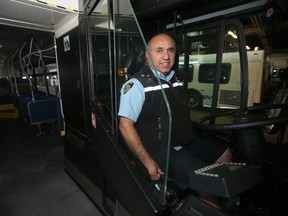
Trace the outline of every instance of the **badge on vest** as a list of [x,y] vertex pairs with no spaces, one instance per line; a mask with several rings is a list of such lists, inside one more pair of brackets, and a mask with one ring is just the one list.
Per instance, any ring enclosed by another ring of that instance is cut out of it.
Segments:
[[125,94],[133,87],[134,83],[132,82],[130,82],[126,84],[123,90],[124,95]]

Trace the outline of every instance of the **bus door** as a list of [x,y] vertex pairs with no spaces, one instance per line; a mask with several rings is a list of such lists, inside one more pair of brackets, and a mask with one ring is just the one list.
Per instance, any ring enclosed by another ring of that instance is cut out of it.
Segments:
[[230,21],[222,21],[199,26],[185,27],[184,42],[179,52],[179,63],[178,68],[179,78],[184,81],[188,95],[188,103],[191,109],[198,109],[215,112],[216,109],[229,109],[242,108],[247,105],[247,55],[245,49],[245,42],[243,36],[243,32],[241,23],[235,20]]
[[[95,2],[94,9],[88,16],[89,24],[89,36],[88,38],[90,57],[89,67],[92,74],[91,78],[92,106],[90,115],[92,132],[92,144],[95,157],[99,162],[104,174],[102,187],[103,199],[100,206],[105,206],[111,212],[118,212],[118,215],[134,215],[141,216],[154,215],[162,209],[166,202],[166,190],[167,176],[162,179],[157,188],[148,180],[147,175],[140,173],[138,168],[134,163],[132,155],[118,132],[118,120],[117,116],[120,98],[120,90],[126,81],[143,66],[145,65],[145,59],[146,41],[139,27],[131,6],[129,0],[113,1],[108,1],[104,0]],[[164,162],[163,172],[167,175],[166,163]],[[167,140],[165,148],[167,153],[169,148],[169,143]]]

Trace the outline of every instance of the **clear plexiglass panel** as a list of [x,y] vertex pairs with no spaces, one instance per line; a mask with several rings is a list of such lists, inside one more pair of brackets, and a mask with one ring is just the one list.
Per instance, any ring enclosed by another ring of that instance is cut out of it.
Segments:
[[[93,59],[94,85],[95,97],[102,106],[104,114],[110,124],[112,129],[117,133],[117,119],[120,97],[120,91],[125,82],[134,74],[140,70],[145,64],[145,52],[147,43],[139,26],[129,0],[113,1],[113,4],[107,4],[107,0],[101,0],[90,17],[90,27],[92,46]],[[154,196],[164,204],[166,203],[166,188],[168,171],[167,166],[169,158],[168,150],[170,145],[169,140],[170,133],[168,131],[171,127],[167,124],[167,130],[165,133],[167,137],[163,138],[166,142],[162,148],[164,154],[162,158],[161,168],[164,172],[163,178],[156,182],[150,181],[145,174],[141,173],[154,190]],[[163,91],[163,100],[166,100]],[[165,122],[169,122],[169,116]]]

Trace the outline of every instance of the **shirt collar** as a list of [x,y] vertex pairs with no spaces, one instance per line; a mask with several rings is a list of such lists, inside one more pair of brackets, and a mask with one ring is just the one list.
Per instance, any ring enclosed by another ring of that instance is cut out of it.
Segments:
[[157,77],[158,75],[159,78],[168,82],[170,82],[171,78],[174,76],[175,72],[174,70],[171,70],[169,74],[166,76],[165,76],[161,73],[150,67],[150,68],[152,71],[154,75],[155,76]]

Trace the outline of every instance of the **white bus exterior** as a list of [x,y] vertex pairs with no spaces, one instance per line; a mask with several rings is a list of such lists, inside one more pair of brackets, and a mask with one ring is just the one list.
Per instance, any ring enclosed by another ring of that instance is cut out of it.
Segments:
[[[211,107],[213,91],[216,56],[216,54],[201,54],[197,55],[189,55],[189,71],[186,75],[188,78],[187,87],[188,89],[189,105],[196,108],[205,107]],[[219,108],[239,108],[240,98],[240,61],[238,52],[234,52],[230,53],[224,53],[222,59],[222,71],[217,106]],[[256,51],[247,51],[249,78],[249,87],[248,106],[252,106],[255,103],[260,103],[261,99],[264,67],[264,50],[260,50]],[[181,78],[181,66],[183,71],[184,59],[182,55],[179,59],[179,73]]]

